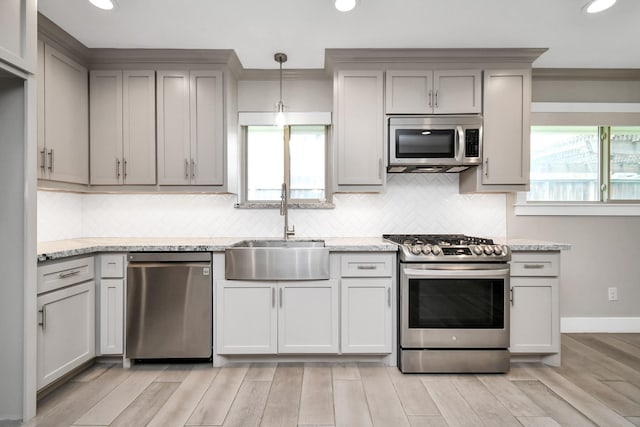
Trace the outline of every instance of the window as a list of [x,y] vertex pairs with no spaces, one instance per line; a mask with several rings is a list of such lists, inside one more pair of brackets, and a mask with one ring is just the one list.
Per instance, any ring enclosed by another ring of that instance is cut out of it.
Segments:
[[640,127],[616,126],[531,126],[531,161],[530,190],[526,197],[527,202],[585,202],[598,203],[640,201]]
[[286,182],[289,189],[289,197],[292,202],[300,204],[316,204],[326,202],[327,196],[326,158],[327,146],[327,127],[323,125],[294,125],[281,127],[256,125],[244,126],[246,162],[245,202],[280,202],[282,184]]

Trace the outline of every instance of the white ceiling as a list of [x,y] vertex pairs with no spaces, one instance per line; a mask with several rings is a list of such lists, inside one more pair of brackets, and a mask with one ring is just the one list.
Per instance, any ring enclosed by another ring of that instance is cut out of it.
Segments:
[[102,11],[90,5],[87,0],[38,0],[38,10],[88,47],[234,49],[245,68],[278,68],[272,56],[276,52],[284,52],[290,57],[284,68],[324,68],[324,48],[550,48],[534,64],[535,68],[640,68],[640,0],[619,0],[613,8],[596,15],[588,15],[581,10],[587,0],[361,0],[353,11],[345,13],[337,11],[330,0],[117,0],[118,7],[111,11]]

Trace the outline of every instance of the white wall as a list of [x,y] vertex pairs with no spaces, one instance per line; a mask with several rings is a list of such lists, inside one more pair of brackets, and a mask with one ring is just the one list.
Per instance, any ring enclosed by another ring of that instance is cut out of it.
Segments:
[[[38,225],[39,241],[84,237],[209,237],[213,236],[266,237],[280,237],[284,222],[277,209],[235,209],[236,195],[204,194],[147,194],[143,195],[105,194],[76,194],[40,191],[38,195],[39,208]],[[297,237],[380,236],[384,233],[465,233],[473,235],[499,237],[506,237],[505,196],[484,194],[470,195],[458,195],[458,176],[454,174],[390,174],[386,191],[381,194],[337,194],[334,200],[336,209],[310,210],[290,209],[290,224],[295,224]]]

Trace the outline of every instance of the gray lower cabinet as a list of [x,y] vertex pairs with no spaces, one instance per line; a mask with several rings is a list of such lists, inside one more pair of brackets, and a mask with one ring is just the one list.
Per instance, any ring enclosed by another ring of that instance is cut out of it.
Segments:
[[158,161],[158,185],[197,185],[224,186],[225,155],[224,144],[224,115],[223,72],[211,70],[157,71],[157,139]]
[[216,339],[215,352],[221,354],[337,354],[339,350],[339,312],[338,280],[300,281],[288,281],[284,282],[262,281],[216,280],[216,306],[215,317]]
[[559,252],[513,252],[511,264],[511,318],[510,353],[515,354],[531,354],[548,355],[559,354],[560,350],[559,288],[559,270],[560,256]]
[[147,185],[156,183],[155,87],[155,72],[151,70],[98,70],[90,72],[90,147],[91,185]]
[[41,265],[38,269],[38,295],[37,299],[38,315],[37,352],[37,389],[41,389],[95,357],[95,283],[93,279],[93,257]]
[[39,178],[48,180],[79,184],[89,184],[89,139],[88,120],[89,122],[88,72],[86,68],[49,45],[38,42],[38,104],[38,162]]
[[103,254],[95,258],[99,277],[97,286],[96,305],[96,319],[98,323],[96,329],[96,353],[100,355],[119,355],[124,353],[124,302],[125,280],[125,254]]
[[336,119],[334,133],[336,152],[335,163],[336,191],[383,191],[386,172],[384,150],[385,139],[384,134],[384,80],[382,71],[368,70],[340,70],[334,77],[336,82],[334,92],[334,112]]

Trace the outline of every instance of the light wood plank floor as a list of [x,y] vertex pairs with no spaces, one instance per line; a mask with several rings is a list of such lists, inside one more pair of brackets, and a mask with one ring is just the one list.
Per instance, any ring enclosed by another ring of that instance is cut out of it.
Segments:
[[166,365],[140,364],[129,370],[102,363],[96,364],[41,400],[38,405],[38,416],[26,426],[202,426],[295,426],[299,425],[348,426],[475,426],[640,426],[640,334],[562,334],[562,367],[552,368],[537,364],[515,364],[507,375],[403,375],[395,368],[364,364],[256,364],[214,369],[208,365]]

